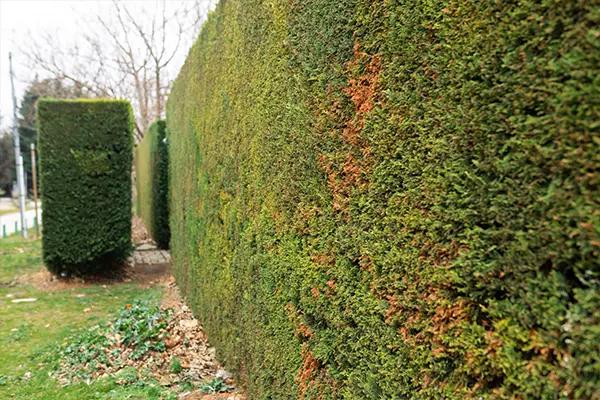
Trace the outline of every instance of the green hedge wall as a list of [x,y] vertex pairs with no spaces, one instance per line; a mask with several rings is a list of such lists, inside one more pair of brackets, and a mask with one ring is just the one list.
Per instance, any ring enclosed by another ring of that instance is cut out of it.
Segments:
[[129,255],[131,246],[131,193],[132,131],[133,122],[130,104],[126,101],[116,100],[64,100],[42,99],[38,104],[41,199],[43,204],[42,227],[43,259],[49,270],[55,273],[83,274],[117,266]]
[[137,146],[135,155],[137,200],[137,213],[143,220],[150,234],[160,248],[168,249],[170,239],[168,201],[168,151],[166,135],[166,124],[164,120],[159,120],[152,124],[142,140]]
[[204,27],[175,83],[167,106],[170,152],[172,250],[177,278],[225,362],[243,378],[252,399],[599,399],[600,387],[599,345],[600,341],[600,135],[600,14],[597,2],[581,1],[338,0],[230,0],[221,2]]

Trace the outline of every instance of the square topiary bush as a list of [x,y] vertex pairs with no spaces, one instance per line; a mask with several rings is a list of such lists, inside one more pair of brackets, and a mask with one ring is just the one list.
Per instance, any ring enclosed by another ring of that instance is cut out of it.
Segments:
[[129,102],[122,100],[65,100],[42,99],[38,104],[41,197],[43,206],[43,259],[49,270],[54,273],[82,274],[99,271],[117,265],[126,259],[131,250],[131,182],[133,117]]
[[135,155],[137,202],[137,213],[143,220],[150,234],[160,248],[165,249],[169,247],[170,234],[169,225],[168,186],[168,150],[166,136],[166,124],[164,120],[158,120],[150,126],[142,141],[137,145]]

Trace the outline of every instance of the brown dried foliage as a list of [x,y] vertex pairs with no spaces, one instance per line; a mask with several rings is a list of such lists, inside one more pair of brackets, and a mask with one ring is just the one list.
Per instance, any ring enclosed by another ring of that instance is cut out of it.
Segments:
[[288,318],[292,324],[295,328],[295,336],[301,339],[308,339],[313,336],[313,332],[311,328],[302,321],[302,318],[297,309],[292,303],[288,303],[285,308],[288,314]]
[[310,351],[307,344],[303,344],[301,352],[303,362],[301,367],[298,372],[297,378],[298,388],[298,399],[305,399],[307,390],[311,387],[319,369],[319,364]]
[[[366,119],[375,106],[378,97],[380,85],[381,59],[379,55],[370,55],[360,50],[360,44],[356,43],[354,47],[354,57],[347,65],[348,75],[356,74],[358,70],[362,70],[359,75],[348,80],[348,86],[343,89],[343,93],[350,98],[354,106],[353,115],[345,122],[341,134],[342,140],[349,148],[342,164],[324,155],[319,157],[319,164],[327,176],[328,185],[333,195],[333,208],[337,211],[346,211],[348,204],[348,199],[353,188],[366,186],[367,182],[366,176],[370,168],[371,149],[361,137],[361,133],[364,128]],[[339,102],[334,102],[331,110],[326,113],[329,115],[336,115],[339,111]]]
[[296,336],[307,338],[308,338],[312,337],[314,333],[313,332],[311,328],[306,325],[302,323],[300,323],[300,325],[296,327]]
[[[379,55],[372,56],[360,50],[360,44],[355,42],[354,49],[354,59],[347,65],[350,70],[358,68],[362,65],[366,65],[364,73],[357,78],[353,78],[349,80],[349,86],[345,89],[345,93],[350,97],[355,106],[355,114],[362,117],[373,109],[380,81],[381,63],[381,59]],[[363,128],[364,119],[357,121],[359,129]]]
[[321,254],[315,254],[311,256],[311,260],[312,262],[320,265],[331,266],[335,264],[335,256],[334,256],[330,254],[323,253],[319,253]]
[[437,306],[434,314],[431,318],[432,325],[431,330],[436,336],[440,336],[446,333],[450,330],[458,326],[463,322],[468,320],[470,313],[470,307],[467,301],[461,299],[450,305]]

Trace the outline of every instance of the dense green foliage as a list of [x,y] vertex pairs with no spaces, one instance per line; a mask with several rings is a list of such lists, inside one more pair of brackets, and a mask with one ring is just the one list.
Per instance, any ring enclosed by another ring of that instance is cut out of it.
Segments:
[[167,124],[169,132],[172,250],[177,278],[226,363],[245,379],[251,399],[597,399],[599,391],[600,295],[600,191],[599,187],[600,15],[597,1],[506,1],[230,0],[221,2],[202,31],[176,81],[168,103]]
[[[20,145],[27,187],[29,192],[32,192],[33,185],[31,155],[30,147],[32,143],[37,143],[36,103],[40,97],[67,98],[79,98],[84,97],[89,94],[85,93],[82,88],[76,85],[70,85],[65,83],[61,80],[52,78],[47,78],[42,80],[35,80],[29,83],[21,99],[19,108],[18,131],[20,138]],[[0,133],[0,194],[3,192],[10,193],[14,182],[16,178],[15,171],[14,154],[11,131],[8,129]]]
[[168,192],[168,151],[166,135],[166,124],[164,120],[159,120],[150,126],[142,141],[137,145],[135,158],[137,198],[137,213],[143,220],[150,234],[160,248],[165,249],[169,247],[170,234],[169,225]]
[[14,169],[15,169],[13,141],[12,136],[7,128],[6,130],[0,131],[0,195],[4,196],[11,193],[12,186],[14,181]]
[[[30,148],[31,144],[37,142],[36,113],[36,109],[37,101],[43,97],[48,97],[64,99],[69,98],[78,98],[85,97],[85,94],[80,86],[65,84],[62,80],[50,78],[39,80],[37,78],[26,87],[19,108],[18,130],[20,137],[20,144],[27,187],[28,192],[33,192],[33,186],[31,152]],[[39,173],[37,177],[39,180]]]
[[39,144],[41,192],[43,208],[43,255],[45,264],[54,274],[63,272],[83,274],[116,265],[128,256],[131,248],[131,175],[132,153],[132,117],[130,103],[119,100],[57,100],[43,99],[38,102]]

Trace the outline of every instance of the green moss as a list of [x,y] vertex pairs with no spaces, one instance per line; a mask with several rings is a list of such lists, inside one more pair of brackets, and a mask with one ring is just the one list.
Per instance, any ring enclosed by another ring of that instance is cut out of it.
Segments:
[[600,306],[600,216],[598,123],[600,46],[597,7],[578,1],[475,2],[422,0],[416,2],[351,0],[331,1],[223,1],[209,19],[174,84],[168,105],[172,253],[177,279],[225,361],[246,381],[252,399],[324,398],[359,399],[585,399],[594,397],[600,384],[600,372],[595,361],[600,335],[597,311]]
[[43,221],[43,256],[45,264],[54,274],[63,272],[82,274],[107,268],[125,259],[129,254],[131,246],[131,174],[132,152],[132,121],[131,108],[128,102],[115,100],[61,100],[41,99],[38,104],[41,198],[44,206]]
[[166,130],[166,124],[164,120],[160,120],[152,124],[141,142],[137,145],[135,161],[136,168],[137,212],[143,220],[151,235],[159,247],[165,249],[169,247],[170,234],[169,225],[168,186],[168,148]]

